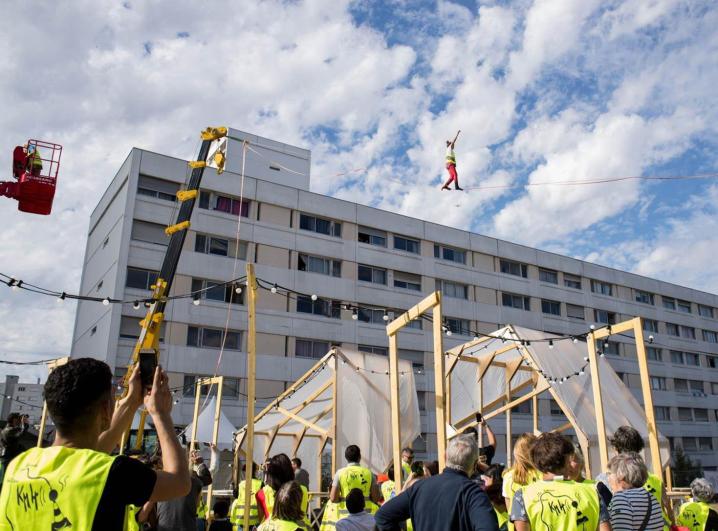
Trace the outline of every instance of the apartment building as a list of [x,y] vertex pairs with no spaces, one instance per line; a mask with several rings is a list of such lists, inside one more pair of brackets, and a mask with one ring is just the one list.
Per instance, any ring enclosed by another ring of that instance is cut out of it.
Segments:
[[[204,289],[198,301],[187,298],[168,303],[162,342],[162,362],[176,391],[175,422],[190,422],[196,376],[223,373],[225,414],[239,427],[246,419],[245,357],[247,316],[244,293],[237,293],[234,285],[215,285],[242,276],[247,262],[255,263],[258,277],[307,295],[291,297],[262,290],[258,305],[257,334],[258,408],[263,406],[301,375],[333,345],[387,355],[386,318],[412,306],[436,288],[443,291],[447,348],[469,340],[475,332],[487,333],[509,323],[561,334],[585,333],[591,324],[614,323],[638,315],[645,319],[651,377],[659,430],[708,469],[718,469],[718,296],[489,237],[309,192],[310,151],[234,130],[230,136],[247,139],[254,149],[247,155],[243,194],[240,198],[241,147],[231,140],[226,173],[206,172],[171,294],[184,294]],[[94,356],[108,361],[119,378],[125,371],[145,310],[133,301],[148,297],[169,240],[162,230],[174,220],[177,204],[175,197],[188,175],[186,161],[133,148],[91,215],[80,293],[124,299],[126,304],[79,303],[73,338],[72,356]],[[422,435],[414,444],[419,455],[435,455],[431,327],[418,321],[399,334],[400,356],[413,362],[422,412]],[[641,402],[636,354],[630,338],[616,336],[601,347],[624,382]],[[565,423],[557,406],[547,399],[539,403],[544,430]],[[530,429],[530,403],[513,410],[515,430]],[[222,357],[219,349],[225,324],[228,329]],[[503,460],[504,438],[499,436],[498,459]],[[498,420],[492,424],[499,435],[505,424]]]
[[9,413],[18,413],[22,415],[28,414],[30,425],[39,424],[42,415],[43,399],[43,385],[38,381],[34,383],[20,382],[18,376],[14,375],[7,375],[4,382],[0,383],[0,419],[7,420]]

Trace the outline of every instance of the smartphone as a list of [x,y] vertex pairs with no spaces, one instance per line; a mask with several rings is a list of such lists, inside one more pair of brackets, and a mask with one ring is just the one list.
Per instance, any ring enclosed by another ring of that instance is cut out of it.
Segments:
[[475,415],[475,418],[477,423],[481,423],[483,421],[483,417],[481,413],[479,412],[478,411]]
[[157,355],[152,349],[147,351],[141,351],[139,354],[140,374],[142,385],[144,389],[151,389],[153,384],[154,376],[157,365]]

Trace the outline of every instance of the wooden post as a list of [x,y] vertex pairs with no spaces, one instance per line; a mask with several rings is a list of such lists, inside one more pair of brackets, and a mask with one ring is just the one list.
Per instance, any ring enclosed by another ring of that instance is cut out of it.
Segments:
[[403,481],[402,474],[401,445],[400,415],[399,392],[399,374],[398,351],[398,343],[396,334],[389,335],[389,360],[390,382],[391,414],[392,450],[394,466],[394,481],[396,488],[396,492],[401,492]]
[[[433,324],[434,360],[435,382],[436,419],[437,431],[437,448],[439,468],[439,472],[442,472],[445,466],[446,440],[446,406],[445,383],[445,363],[443,347],[442,315],[441,306],[441,292],[436,293],[438,303],[433,308],[432,314]],[[395,476],[397,472],[395,469]]]
[[592,332],[587,335],[587,341],[588,355],[590,363],[592,386],[597,427],[597,435],[599,446],[599,456],[602,470],[607,470],[608,460],[608,454],[607,441],[605,427],[605,420],[603,408],[598,361],[598,356],[596,353],[594,333]]
[[[212,439],[212,444],[216,447],[218,439],[221,413],[221,407],[223,391],[223,383],[224,377],[220,376],[218,377],[212,378],[213,383],[216,383],[217,387],[217,399],[216,403],[214,421]],[[208,487],[207,493],[207,497],[208,517],[212,506],[213,486],[212,482]]]
[[[483,377],[478,381],[479,389],[479,412],[483,414],[484,402],[484,396]],[[478,436],[478,443],[480,448],[483,447],[483,430],[481,426],[477,426]],[[449,395],[449,400],[451,399],[451,395]]]
[[641,381],[642,391],[646,415],[649,446],[651,453],[651,460],[654,474],[661,475],[663,470],[661,460],[657,429],[648,369],[647,358],[642,325],[642,320],[639,316],[634,319],[634,331],[636,343],[638,364]]
[[197,378],[195,385],[195,401],[193,413],[193,423],[191,433],[189,449],[188,456],[189,466],[191,470],[192,464],[191,454],[194,448],[197,432],[197,424],[199,413],[200,402],[201,396],[201,391],[203,383],[203,379]]
[[533,431],[534,435],[537,435],[539,431],[539,427],[538,404],[538,395],[534,395],[532,399],[532,407],[533,427]]
[[247,281],[248,322],[247,363],[247,412],[245,462],[244,516],[243,521],[243,529],[248,530],[249,528],[252,467],[253,460],[256,383],[256,309],[257,287],[254,264],[249,263],[246,265]]
[[335,349],[333,360],[332,393],[332,426],[331,435],[332,439],[331,458],[331,477],[333,478],[337,471],[338,459],[338,453],[339,451],[337,438],[338,430],[338,387],[337,383],[338,379],[338,356]]
[[43,402],[43,407],[39,429],[38,436],[37,445],[38,449],[42,447],[43,437],[46,425],[47,415],[47,406],[46,402]]

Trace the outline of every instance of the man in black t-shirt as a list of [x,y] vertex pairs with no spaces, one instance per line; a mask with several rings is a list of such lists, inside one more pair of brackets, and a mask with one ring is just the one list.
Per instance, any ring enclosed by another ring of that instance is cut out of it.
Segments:
[[[148,501],[161,501],[185,495],[189,489],[189,473],[186,459],[174,432],[171,416],[172,400],[167,377],[161,369],[157,368],[151,390],[145,395],[137,368],[132,372],[127,396],[115,403],[112,394],[112,374],[108,365],[92,358],[79,358],[53,369],[44,388],[44,396],[50,416],[57,428],[53,447],[32,449],[19,455],[10,463],[0,497],[0,531],[12,529],[45,529],[67,527],[97,531],[122,531],[127,505],[141,506]],[[142,463],[124,456],[110,457],[107,452],[115,448],[143,401],[154,422],[162,452],[163,471],[154,471]],[[40,493],[30,512],[22,494],[30,491]]]

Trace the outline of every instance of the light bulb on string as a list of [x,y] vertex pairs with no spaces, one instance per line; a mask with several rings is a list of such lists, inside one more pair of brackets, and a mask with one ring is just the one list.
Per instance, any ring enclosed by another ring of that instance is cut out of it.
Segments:
[[311,300],[314,301],[316,301],[318,298],[316,294],[312,294],[311,296]]
[[145,301],[144,304],[145,308],[150,308],[152,303],[149,301]]
[[549,340],[548,345],[549,349],[553,349],[554,347],[554,345],[553,340]]
[[60,303],[64,302],[66,298],[66,293],[64,292],[62,292],[60,296],[57,298],[57,302]]
[[446,330],[446,335],[450,337],[452,335],[452,331],[448,328]]
[[11,287],[12,291],[17,291],[18,288],[22,287],[23,281],[21,280],[17,280],[11,279]]
[[654,336],[653,335],[649,335],[648,338],[650,344],[652,344],[654,340]]
[[352,313],[352,319],[354,320],[358,320],[358,313],[355,309]]
[[102,301],[102,303],[104,306],[108,306],[110,304],[110,300],[108,298],[104,298]]
[[384,321],[388,321],[389,320],[389,316],[387,312],[385,311],[382,318]]
[[276,294],[278,289],[276,282],[272,287],[270,291],[274,294]]
[[195,296],[193,299],[193,305],[198,306],[200,303],[200,298],[199,296]]
[[237,285],[234,290],[236,294],[240,295],[242,293],[242,289],[241,286]]
[[140,308],[140,302],[138,301],[134,301],[133,304],[133,309],[137,310],[138,309]]
[[573,343],[576,344],[577,344],[579,340],[578,339],[577,337],[573,337],[572,340]]
[[591,329],[589,330],[595,330],[595,325],[593,324],[591,324],[589,328]]

